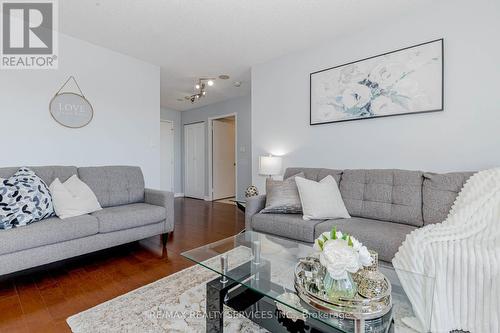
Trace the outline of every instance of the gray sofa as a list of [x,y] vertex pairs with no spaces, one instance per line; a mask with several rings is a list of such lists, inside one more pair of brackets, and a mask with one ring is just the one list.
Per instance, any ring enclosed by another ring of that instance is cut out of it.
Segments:
[[[164,235],[174,230],[174,206],[173,193],[149,189],[145,189],[143,174],[139,167],[121,166],[89,167],[57,166],[31,167],[49,186],[56,177],[63,182],[75,174],[93,190],[103,210],[91,214],[62,220],[54,217],[23,227],[0,231],[0,275],[3,275],[76,256],[158,235]],[[0,177],[9,178],[19,169],[16,167],[0,168]]]
[[333,226],[356,237],[370,249],[377,251],[381,260],[390,262],[407,235],[417,228],[430,224],[442,222],[446,217],[458,193],[467,179],[474,173],[470,172],[460,172],[441,174],[402,170],[342,170],[311,168],[290,168],[285,171],[284,179],[303,171],[307,179],[318,181],[331,174],[337,182],[347,209],[352,218],[347,219],[303,221],[301,214],[265,214],[259,212],[265,207],[266,195],[248,198],[246,209],[246,229],[283,237],[311,244],[321,233],[331,230]]

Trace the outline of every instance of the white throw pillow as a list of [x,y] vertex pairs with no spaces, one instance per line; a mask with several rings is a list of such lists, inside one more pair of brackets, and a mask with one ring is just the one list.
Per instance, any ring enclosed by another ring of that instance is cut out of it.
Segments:
[[52,197],[54,209],[57,216],[62,219],[88,214],[102,209],[95,195],[91,189],[75,175],[72,175],[63,185],[57,177],[49,187]]
[[328,219],[349,218],[351,217],[348,212],[342,199],[340,191],[334,178],[330,175],[318,182],[299,177],[295,178],[301,201],[303,212],[303,220],[318,219]]

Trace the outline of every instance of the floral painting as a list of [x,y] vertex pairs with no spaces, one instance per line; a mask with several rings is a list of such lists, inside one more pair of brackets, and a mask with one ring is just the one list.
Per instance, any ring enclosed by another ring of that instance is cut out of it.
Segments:
[[311,125],[412,113],[439,111],[443,110],[443,39],[430,42],[324,70],[310,74],[310,119]]

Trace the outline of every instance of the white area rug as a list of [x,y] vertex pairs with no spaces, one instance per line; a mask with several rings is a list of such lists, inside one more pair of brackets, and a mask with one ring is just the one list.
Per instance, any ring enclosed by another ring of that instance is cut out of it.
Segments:
[[[73,333],[102,332],[205,332],[206,283],[216,278],[218,274],[200,266],[196,265],[106,302],[68,318],[67,322]],[[224,327],[225,332],[266,332],[244,317],[236,315],[226,308]],[[248,249],[241,247],[231,251],[237,252],[230,257],[237,259],[229,263],[231,268],[240,265],[248,255]],[[236,260],[241,256],[241,261]]]
[[[206,283],[216,278],[217,274],[203,267],[196,265],[106,302],[68,318],[67,322],[74,333],[103,332],[205,332],[205,317]],[[225,308],[224,331],[245,333],[256,332],[267,332],[249,320]],[[236,259],[229,263],[230,268],[240,265],[248,256],[249,249],[241,247],[231,251],[236,253],[230,257]],[[396,319],[408,315],[408,305],[397,307]],[[408,329],[404,328],[403,324],[397,321],[396,332],[414,332]],[[277,281],[275,274],[291,274],[285,270],[278,269],[273,271],[273,280]],[[240,256],[241,261],[237,262]]]

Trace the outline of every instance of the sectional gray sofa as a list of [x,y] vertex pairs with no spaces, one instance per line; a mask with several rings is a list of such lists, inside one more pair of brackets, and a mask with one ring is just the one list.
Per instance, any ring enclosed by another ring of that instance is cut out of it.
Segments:
[[390,262],[407,235],[416,229],[425,225],[442,222],[446,217],[458,193],[472,172],[460,172],[441,174],[402,170],[342,170],[311,168],[290,168],[285,171],[284,179],[303,171],[307,179],[318,181],[329,175],[333,176],[337,182],[347,209],[352,218],[348,219],[303,221],[301,214],[265,214],[259,212],[265,207],[266,195],[248,198],[246,209],[246,230],[252,230],[296,240],[300,242],[311,243],[322,233],[331,230],[333,226],[354,236],[370,249],[377,251],[382,261]]
[[[62,220],[54,217],[23,227],[0,231],[0,276],[53,262],[158,235],[164,235],[174,230],[174,206],[173,193],[149,189],[145,189],[143,174],[139,167],[121,166],[89,167],[59,166],[30,167],[49,186],[56,177],[63,182],[75,174],[93,190],[103,210],[91,214]],[[0,168],[0,177],[9,178],[20,168],[16,167]]]

